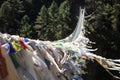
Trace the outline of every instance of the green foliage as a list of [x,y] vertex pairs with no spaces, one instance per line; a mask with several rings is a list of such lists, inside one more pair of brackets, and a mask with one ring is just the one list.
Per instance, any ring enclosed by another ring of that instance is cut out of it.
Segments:
[[70,29],[68,23],[70,20],[69,18],[70,14],[70,9],[69,2],[67,1],[65,1],[58,7],[56,2],[54,0],[51,5],[48,9],[44,6],[43,5],[40,11],[36,20],[34,28],[37,32],[38,37],[39,39],[48,40],[55,40],[60,39],[66,36],[67,34],[67,32],[66,31]]
[[[120,52],[120,50],[118,50],[120,47],[119,48],[120,34],[119,29],[120,23],[119,25],[120,17],[119,19],[120,14],[119,13],[120,7],[120,3],[117,2],[117,0],[109,1],[99,0],[94,2],[96,3],[94,4],[95,6],[93,10],[96,10],[94,15],[90,17],[93,19],[86,21],[86,29],[92,33],[88,35],[90,36],[89,37],[96,42],[96,47],[98,47],[99,48],[98,53],[104,53],[105,50],[108,53],[113,53],[115,55]],[[109,57],[107,54],[106,57]]]
[[61,21],[69,20],[70,18],[70,8],[69,1],[67,0],[65,1],[60,5],[59,10],[59,17]]
[[69,32],[71,29],[69,24],[71,20],[70,15],[70,5],[68,0],[66,0],[62,3],[61,4],[59,8],[59,14],[58,19],[59,17],[59,23],[58,27],[62,26],[61,27],[61,35],[64,36],[60,38],[62,38],[68,36],[70,33]]
[[5,0],[1,6],[0,11],[0,18],[3,18],[0,20],[4,20],[1,22],[4,22],[1,27],[4,27],[2,31],[5,32],[7,32],[13,34],[17,34],[20,32],[18,31],[20,27],[20,20],[18,19],[22,16],[20,14],[24,13],[23,12],[23,7],[19,0],[7,0],[6,2]]
[[31,37],[32,29],[32,28],[30,24],[29,23],[29,17],[26,15],[22,18],[21,22],[21,26],[22,26],[20,30],[20,36],[25,37],[33,38]]
[[34,28],[36,30],[37,34],[37,38],[40,39],[42,39],[47,36],[46,35],[45,32],[44,34],[45,30],[46,26],[47,27],[48,22],[47,18],[48,18],[47,8],[43,5],[37,17]]
[[57,17],[58,19],[58,7],[56,2],[54,0],[51,5],[48,9],[48,13],[51,20],[51,21],[55,21],[56,19]]
[[47,8],[43,5],[39,13],[35,23],[36,25],[35,24],[35,29],[38,30],[42,28],[43,26],[47,26],[48,23],[47,20],[48,17]]

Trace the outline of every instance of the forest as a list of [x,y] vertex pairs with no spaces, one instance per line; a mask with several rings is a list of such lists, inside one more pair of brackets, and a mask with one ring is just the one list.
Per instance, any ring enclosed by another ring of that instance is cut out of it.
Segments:
[[[85,36],[89,38],[92,41],[96,43],[91,45],[94,48],[98,48],[98,50],[94,52],[95,54],[100,55],[107,58],[117,59],[120,58],[120,0],[0,0],[0,32],[5,33],[7,33],[13,35],[19,35],[23,37],[26,37],[34,39],[47,40],[52,41],[62,39],[68,36],[75,28],[78,20],[80,7],[85,9],[85,20],[84,24],[85,28]],[[116,80],[103,69],[99,64],[95,63],[91,63],[88,61],[87,67],[86,74],[83,75],[84,80]]]

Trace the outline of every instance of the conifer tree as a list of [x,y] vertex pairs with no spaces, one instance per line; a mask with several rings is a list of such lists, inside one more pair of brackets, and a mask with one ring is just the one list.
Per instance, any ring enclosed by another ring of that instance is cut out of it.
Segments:
[[54,40],[58,39],[58,36],[54,35],[56,34],[58,30],[57,26],[59,22],[58,17],[59,16],[58,11],[58,6],[56,2],[54,0],[51,5],[48,9],[48,16],[49,14],[48,23],[48,28],[46,29],[48,33],[51,33],[47,35],[49,36],[48,37],[52,40]]
[[[86,27],[86,31],[87,30],[91,33],[87,35],[92,39],[90,40],[92,40],[96,42],[95,48],[96,47],[97,47],[100,49],[96,52],[99,53],[102,55],[101,53],[104,53],[105,50],[108,53],[112,53],[110,54],[104,55],[109,58],[110,56],[111,58],[114,54],[115,55],[120,52],[120,50],[117,50],[120,48],[119,46],[120,36],[119,38],[120,34],[119,29],[120,23],[119,25],[120,17],[119,19],[120,14],[119,13],[120,7],[120,3],[119,3],[120,1],[116,0],[109,1],[101,0],[97,0],[99,1],[95,1],[94,5],[94,9],[92,9],[96,11],[94,11],[94,15],[93,15],[88,19],[86,19],[87,22],[85,23]],[[111,56],[109,55],[113,55]]]
[[61,27],[61,35],[62,37],[61,38],[68,36],[70,33],[69,33],[71,28],[70,27],[69,22],[70,24],[71,19],[70,21],[70,5],[68,0],[66,0],[60,4],[59,10],[59,14],[58,19],[59,17],[59,23],[58,27]]
[[20,20],[21,14],[22,14],[24,10],[23,11],[23,7],[20,1],[18,0],[7,0],[6,2],[5,0],[1,6],[0,11],[0,17],[5,19],[4,20],[3,22],[5,23],[3,23],[4,25],[0,27],[4,27],[3,32],[7,32],[11,34],[18,34],[19,32],[20,24]]
[[51,5],[48,9],[48,13],[51,21],[56,21],[58,17],[58,6],[56,2],[54,0]]
[[26,14],[21,20],[21,27],[20,32],[20,36],[25,37],[26,37],[32,38],[32,34],[31,36],[32,32],[32,28],[30,24],[29,23],[29,18]]
[[39,39],[48,40],[55,40],[60,39],[64,37],[69,33],[66,32],[70,29],[69,26],[70,17],[69,19],[70,15],[70,10],[69,1],[65,1],[58,7],[57,3],[54,1],[53,1],[50,7],[49,7],[47,10],[45,6],[42,7],[37,17],[34,28],[37,32],[38,34]]
[[46,34],[48,34],[44,32],[46,32],[46,30],[48,23],[48,16],[47,9],[43,4],[42,8],[41,8],[36,20],[34,28],[37,33],[37,37],[40,39],[44,39],[44,41],[47,37]]

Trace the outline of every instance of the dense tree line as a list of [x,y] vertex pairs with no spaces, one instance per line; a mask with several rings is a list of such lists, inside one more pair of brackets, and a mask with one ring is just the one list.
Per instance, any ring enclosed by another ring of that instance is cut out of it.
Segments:
[[[92,14],[93,12],[93,15],[89,18],[87,19],[85,24],[86,26],[86,30],[90,32],[89,34],[88,32],[88,37],[92,38],[90,39],[96,42],[95,48],[96,47],[98,47],[99,48],[98,53],[99,53],[108,58],[112,57],[113,58],[118,58],[120,57],[119,52],[120,54],[120,49],[119,51],[120,46],[118,45],[120,45],[119,41],[120,41],[120,16],[119,18],[120,14],[120,1],[118,0],[111,0],[113,1],[109,0],[108,1],[106,0],[96,0],[98,1],[94,1],[94,6],[92,10],[94,11],[90,13]],[[110,55],[105,53],[109,53],[112,55]]]
[[120,1],[118,0],[48,0],[0,0],[0,32],[12,34],[17,34],[21,36],[26,37],[44,40],[57,40],[65,37],[69,35],[74,29],[78,20],[79,8],[81,6],[86,8],[85,21],[86,36],[90,38],[93,41],[97,43],[93,45],[93,47],[97,47],[99,49],[95,53],[104,56],[108,58],[119,58],[120,56],[120,30]]
[[[99,55],[103,56],[107,58],[112,58],[117,59],[115,58],[120,58],[120,49],[119,51],[120,46],[118,45],[120,45],[119,40],[120,42],[120,16],[119,18],[120,14],[120,1],[118,0],[100,0],[90,1],[90,0],[88,1],[86,0],[87,4],[86,5],[87,10],[86,11],[86,15],[88,14],[90,15],[86,16],[85,27],[87,31],[85,32],[87,33],[86,36],[90,38],[90,40],[94,41],[95,43],[96,41],[96,44],[92,46],[95,48],[97,47],[98,49],[95,53]],[[99,69],[93,69],[91,74],[97,75],[93,77],[91,77],[92,75],[90,76],[91,78],[90,80],[94,80],[96,78],[98,80],[118,80],[114,78],[113,77],[106,73],[104,69],[97,65],[90,64],[87,66],[91,65],[93,66],[89,68],[96,68],[96,67]],[[104,73],[104,77],[100,77],[100,75],[103,75]],[[113,74],[117,74],[117,72],[113,72]],[[91,72],[91,69],[90,70]],[[89,77],[88,79],[89,80]]]

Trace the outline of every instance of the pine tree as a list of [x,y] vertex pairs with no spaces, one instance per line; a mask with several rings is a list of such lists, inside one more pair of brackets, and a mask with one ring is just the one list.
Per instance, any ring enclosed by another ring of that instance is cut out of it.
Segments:
[[59,14],[58,19],[59,17],[59,23],[58,27],[61,27],[61,38],[68,36],[70,33],[68,32],[72,32],[69,30],[71,29],[69,24],[71,20],[70,17],[70,5],[68,0],[66,0],[60,4],[59,10]]
[[56,21],[56,20],[58,17],[58,6],[56,2],[54,0],[51,5],[48,9],[48,13],[51,21]]
[[21,15],[23,12],[23,7],[20,1],[18,0],[7,0],[6,2],[5,0],[1,6],[0,11],[0,17],[5,19],[4,20],[3,23],[4,21],[4,25],[0,27],[5,27],[3,28],[3,32],[6,32],[12,34],[18,34],[19,33],[20,23],[20,19]]
[[57,3],[54,1],[53,1],[51,5],[48,9],[44,6],[42,7],[38,15],[36,20],[35,25],[34,27],[38,34],[39,39],[48,40],[55,40],[60,39],[68,35],[68,33],[67,33],[70,29],[69,25],[70,17],[70,10],[69,1],[65,1],[58,7]]
[[68,0],[65,0],[64,2],[60,4],[59,11],[59,17],[61,21],[66,21],[70,19],[70,5]]
[[[102,55],[101,53],[104,53],[105,50],[108,54],[106,55],[105,56],[109,58],[112,57],[114,56],[112,55],[118,55],[116,54],[120,52],[120,50],[117,50],[120,48],[119,46],[120,36],[119,38],[120,34],[119,29],[120,23],[119,25],[120,17],[119,19],[120,14],[119,13],[120,7],[120,3],[119,3],[120,1],[116,0],[109,1],[101,0],[97,0],[99,1],[95,1],[94,8],[93,10],[95,10],[95,14],[90,17],[92,19],[88,19],[88,21],[86,20],[87,21],[86,24],[86,30],[88,30],[90,32],[92,33],[88,35],[90,36],[88,37],[92,38],[90,39],[96,42],[95,48],[96,47],[100,48],[98,49],[100,50],[96,52],[99,53]],[[109,54],[110,53],[112,54]]]
[[34,28],[37,33],[37,37],[40,39],[42,39],[46,40],[47,37],[45,31],[46,33],[45,29],[47,28],[48,22],[48,16],[47,9],[43,4],[42,8],[41,8],[36,20]]
[[48,29],[47,27],[46,31],[51,34],[48,34],[49,39],[54,40],[58,39],[58,36],[54,35],[58,32],[57,28],[58,22],[59,24],[58,15],[59,17],[58,10],[58,6],[56,2],[54,0],[51,5],[48,9],[48,16],[49,14],[48,23]]
[[35,25],[34,27],[38,34],[39,35],[37,35],[39,39],[48,40],[55,40],[56,38],[55,37],[55,33],[56,29],[55,31],[58,22],[57,17],[58,17],[57,13],[58,15],[58,7],[56,3],[56,2],[53,1],[53,2],[49,8],[48,9],[44,6],[43,5],[38,15],[36,20]]
[[51,36],[52,35],[53,40],[57,40],[65,37],[69,34],[69,29],[70,31],[69,25],[68,25],[70,21],[70,8],[69,1],[67,0],[63,2],[62,2],[59,7],[57,6],[56,2],[53,1],[53,2],[49,8],[48,10],[49,16],[49,22],[50,20],[49,26],[52,28],[48,31],[50,31],[51,35],[48,36]]
[[47,22],[48,15],[47,14],[47,8],[43,5],[38,15],[35,23],[36,25],[35,24],[35,29],[39,29],[38,30],[44,27],[45,25],[46,27],[48,23]]
[[21,26],[22,26],[20,30],[20,36],[25,37],[27,37],[32,38],[31,33],[32,35],[32,28],[30,24],[29,23],[29,18],[26,14],[22,19],[21,22]]

